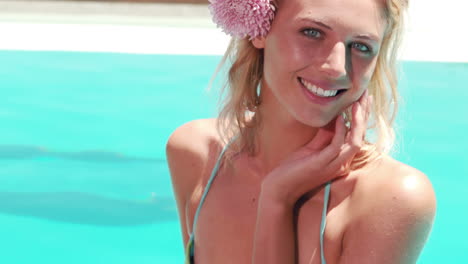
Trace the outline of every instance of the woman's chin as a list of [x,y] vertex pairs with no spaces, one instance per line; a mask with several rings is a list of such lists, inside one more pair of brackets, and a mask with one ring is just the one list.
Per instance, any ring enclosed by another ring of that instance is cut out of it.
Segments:
[[320,128],[323,127],[330,127],[334,128],[336,120],[336,118],[339,116],[337,115],[334,116],[326,116],[320,117],[316,116],[303,119],[305,120],[301,123],[303,123],[309,126],[314,127]]
[[308,118],[301,121],[301,123],[302,123],[310,127],[321,128],[319,127],[324,127],[331,123],[333,121],[329,120],[328,120],[316,118],[310,119],[312,118]]

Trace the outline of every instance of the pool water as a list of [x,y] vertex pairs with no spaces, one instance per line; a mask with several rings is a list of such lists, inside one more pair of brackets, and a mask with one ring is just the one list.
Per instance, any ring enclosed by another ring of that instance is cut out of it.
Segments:
[[[2,93],[0,99],[0,224],[2,228],[0,239],[1,263],[140,263],[182,263],[184,249],[169,174],[165,160],[165,143],[173,130],[180,125],[193,119],[214,117],[216,113],[216,93],[207,93],[206,87],[221,57],[215,56],[147,55],[100,53],[8,51],[0,51],[0,85]],[[464,226],[468,215],[468,200],[464,194],[468,181],[468,157],[463,151],[468,145],[468,138],[464,135],[468,127],[467,109],[468,89],[468,64],[419,62],[403,62],[400,90],[404,100],[397,123],[400,143],[394,157],[426,173],[433,183],[438,199],[438,211],[433,231],[418,263],[460,263],[468,257],[468,229]]]

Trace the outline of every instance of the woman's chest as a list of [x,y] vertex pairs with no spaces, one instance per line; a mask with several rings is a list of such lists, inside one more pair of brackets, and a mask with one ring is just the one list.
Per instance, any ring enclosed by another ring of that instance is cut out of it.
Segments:
[[[251,182],[247,183],[232,180],[227,176],[219,175],[213,183],[200,212],[195,232],[195,257],[196,263],[210,264],[215,263],[250,263],[253,254],[257,207],[260,190],[260,185]],[[295,211],[296,226],[286,227],[296,230],[297,245],[300,264],[305,263],[309,264],[320,263],[320,226],[322,218],[324,189],[316,193]],[[341,241],[344,230],[344,221],[339,221],[344,215],[344,203],[336,204],[331,198],[326,218],[327,224],[324,236],[325,254],[328,263],[334,263],[341,252]]]
[[195,228],[195,263],[201,263],[205,264],[216,263],[250,263],[253,244],[253,237],[255,229],[256,214],[260,190],[259,185],[237,181],[226,175],[219,174],[213,182],[199,214],[197,225]]

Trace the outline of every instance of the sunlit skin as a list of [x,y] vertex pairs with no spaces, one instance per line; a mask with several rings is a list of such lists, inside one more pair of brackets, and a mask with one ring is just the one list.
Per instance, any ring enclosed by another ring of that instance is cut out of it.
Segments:
[[[262,118],[256,139],[254,156],[242,151],[234,157],[230,166],[221,166],[200,212],[197,224],[192,231],[193,220],[203,192],[220,152],[224,145],[216,131],[216,119],[195,120],[180,127],[174,132],[167,144],[167,156],[178,207],[185,246],[191,233],[196,232],[195,263],[222,264],[283,264],[287,263],[320,264],[320,225],[323,202],[323,183],[333,180],[328,208],[324,255],[328,264],[414,264],[430,231],[435,212],[435,198],[431,184],[423,173],[386,155],[362,168],[344,173],[341,169],[347,167],[362,145],[372,101],[368,96],[369,83],[373,75],[387,25],[382,13],[382,0],[281,0],[269,34],[265,37],[252,40],[254,47],[264,52],[264,65],[261,94],[261,102],[256,111]],[[334,100],[325,105],[313,102],[307,97],[299,77],[329,89],[349,89]],[[348,131],[341,116],[346,108],[350,108],[353,121]],[[298,199],[304,197],[299,210],[293,213],[293,208]]]
[[[379,15],[380,8],[375,1],[315,0],[317,1],[284,1],[273,24],[273,27],[265,42],[257,41],[253,42],[257,46],[265,47],[265,71],[264,85],[272,90],[284,108],[298,120],[310,126],[321,127],[330,121],[344,107],[357,100],[360,94],[364,92],[373,73],[385,25],[383,18]],[[301,93],[297,93],[297,77],[323,82],[338,88],[353,88],[352,92],[338,102],[326,108],[314,106],[307,102]],[[372,41],[361,38],[363,36],[375,36]],[[299,108],[290,107],[294,105]]]
[[[381,13],[380,1],[370,0],[318,0],[314,1],[300,0],[281,1],[270,32],[266,38],[254,40],[253,44],[258,48],[264,48],[265,56],[262,102],[260,109],[264,124],[259,144],[261,151],[259,155],[260,163],[265,164],[264,171],[270,171],[284,156],[311,139],[315,134],[318,127],[323,127],[329,123],[362,95],[366,89],[374,71],[386,25]],[[334,89],[343,88],[349,89],[337,101],[325,106],[312,103],[304,96],[298,81],[298,77],[327,84]],[[278,142],[277,138],[281,138],[284,145],[271,144],[270,142]],[[269,154],[280,155],[275,157],[261,157]]]

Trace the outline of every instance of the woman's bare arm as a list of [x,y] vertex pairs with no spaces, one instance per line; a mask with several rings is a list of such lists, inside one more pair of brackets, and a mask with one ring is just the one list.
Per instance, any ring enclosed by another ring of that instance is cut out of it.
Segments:
[[177,204],[180,223],[181,227],[184,246],[188,243],[191,221],[188,221],[188,207],[191,196],[196,185],[200,180],[201,175],[205,165],[206,149],[204,144],[203,146],[205,136],[201,133],[206,122],[203,120],[195,120],[178,127],[172,134],[169,139],[166,146],[166,156],[171,177],[172,185]]
[[253,256],[252,263],[255,264],[267,263],[272,264],[291,264],[296,263],[296,252],[295,235],[293,219],[293,208],[283,203],[277,203],[274,199],[269,197],[267,192],[263,191],[260,196],[259,201],[257,214],[256,227],[254,242]]

